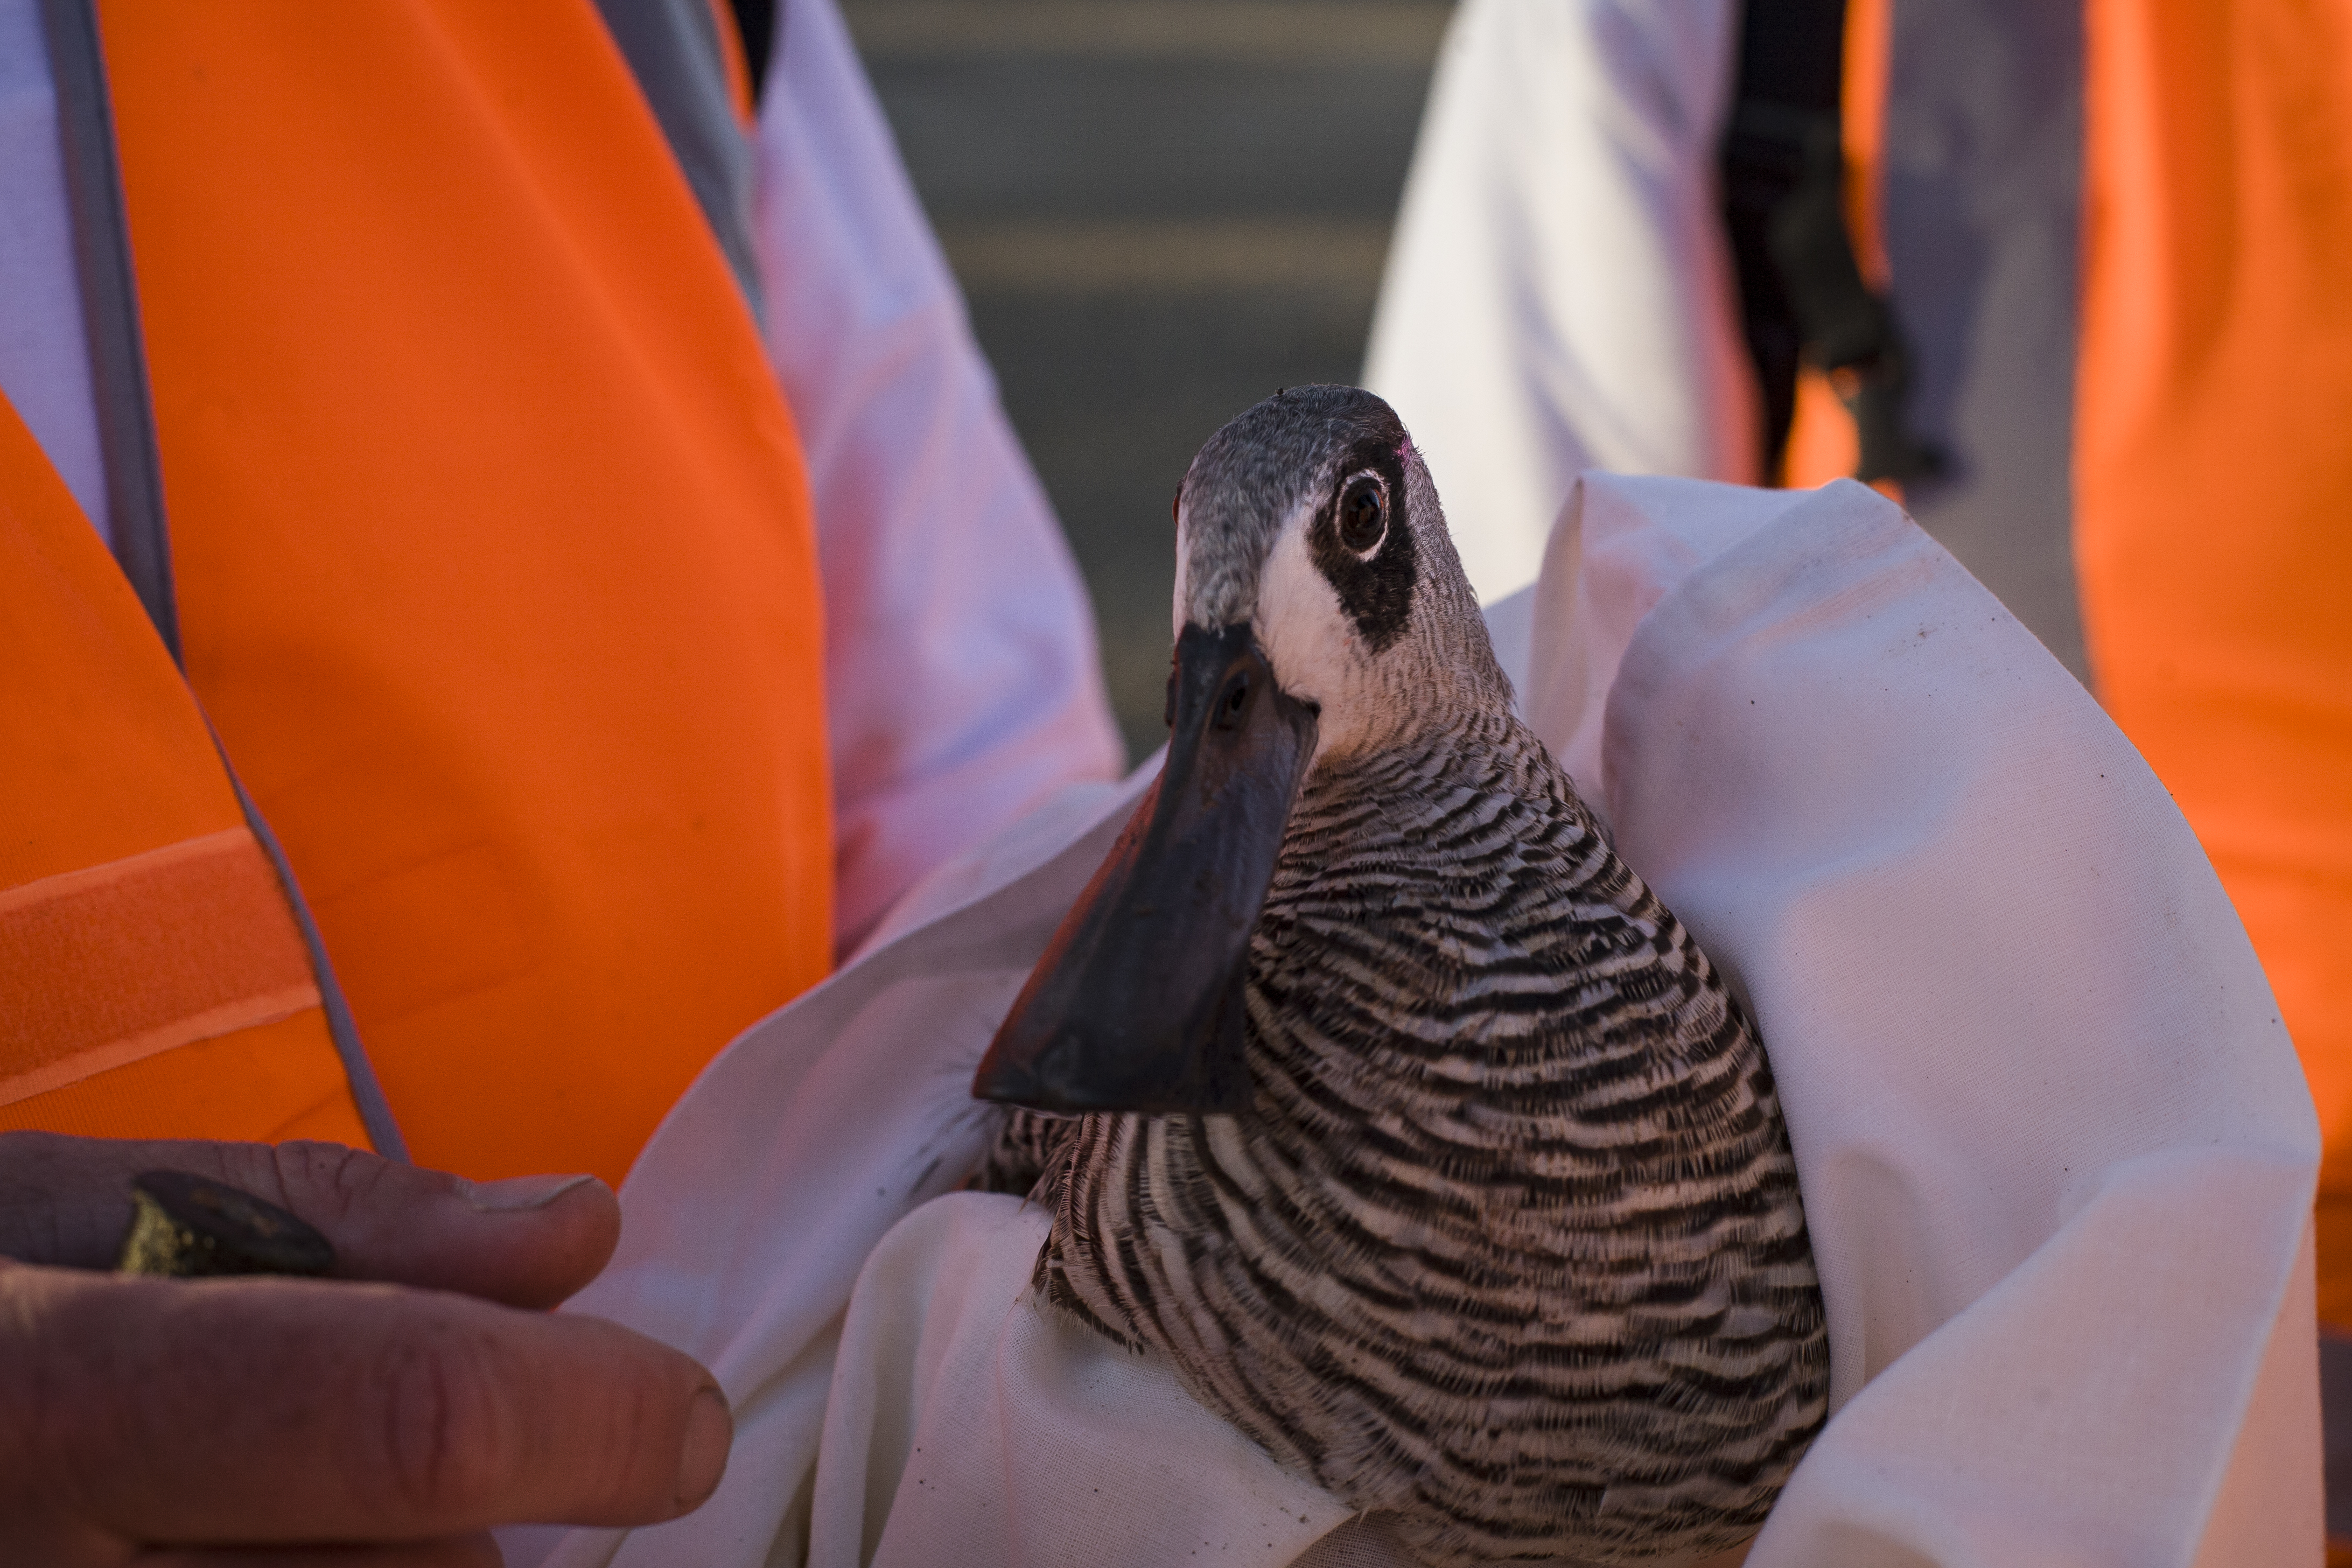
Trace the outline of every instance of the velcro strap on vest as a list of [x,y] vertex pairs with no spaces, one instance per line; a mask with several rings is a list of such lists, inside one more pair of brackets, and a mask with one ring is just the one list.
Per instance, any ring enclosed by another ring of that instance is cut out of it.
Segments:
[[239,826],[0,891],[0,1107],[173,1048],[289,1016],[321,1000],[303,942],[270,861],[248,828]]

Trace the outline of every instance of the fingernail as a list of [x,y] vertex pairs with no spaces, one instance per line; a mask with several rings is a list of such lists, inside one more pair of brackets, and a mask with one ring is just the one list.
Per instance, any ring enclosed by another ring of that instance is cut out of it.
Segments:
[[731,1443],[732,1418],[723,1396],[716,1388],[706,1387],[697,1394],[689,1408],[676,1493],[677,1505],[685,1510],[698,1507],[714,1491],[723,1475]]
[[558,1175],[525,1176],[482,1184],[459,1179],[457,1194],[478,1211],[491,1213],[521,1212],[544,1208],[568,1193],[597,1179],[589,1174]]

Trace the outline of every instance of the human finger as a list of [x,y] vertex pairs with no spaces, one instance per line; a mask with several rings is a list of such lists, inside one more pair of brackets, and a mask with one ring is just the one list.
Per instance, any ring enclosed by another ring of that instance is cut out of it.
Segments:
[[475,1532],[446,1540],[383,1544],[164,1549],[142,1552],[124,1568],[499,1568],[503,1558],[488,1532]]
[[710,1374],[685,1355],[601,1320],[520,1312],[445,1292],[293,1279],[152,1280],[12,1266],[0,1269],[0,1419],[16,1428],[0,1440],[12,1460],[0,1494],[70,1500],[83,1522],[131,1542],[194,1543],[416,1541],[519,1521],[616,1525],[655,1522],[688,1510],[716,1488],[731,1436],[731,1418]]
[[576,1290],[604,1267],[618,1237],[619,1210],[610,1188],[586,1175],[532,1176],[482,1184],[332,1143],[300,1142],[276,1144],[85,1139],[41,1132],[0,1133],[0,1258],[88,1268],[111,1266],[131,1217],[130,1179],[145,1170],[178,1170],[220,1181],[290,1211],[323,1233],[336,1248],[338,1278],[399,1282],[461,1292],[519,1306],[551,1307]]

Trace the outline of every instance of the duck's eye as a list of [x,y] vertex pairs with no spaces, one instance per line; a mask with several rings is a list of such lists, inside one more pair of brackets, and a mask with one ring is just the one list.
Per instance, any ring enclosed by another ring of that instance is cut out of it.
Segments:
[[1387,517],[1385,499],[1379,480],[1367,474],[1352,480],[1342,493],[1338,510],[1338,534],[1344,547],[1360,555],[1375,549],[1385,534]]

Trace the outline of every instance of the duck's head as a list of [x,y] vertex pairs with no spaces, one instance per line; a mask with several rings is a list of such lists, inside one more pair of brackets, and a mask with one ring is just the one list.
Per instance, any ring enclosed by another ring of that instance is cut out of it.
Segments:
[[1176,650],[1169,697],[1170,748],[1164,772],[1043,956],[981,1065],[974,1094],[1047,1111],[1233,1112],[1249,1103],[1242,1035],[1248,948],[1297,795],[1309,772],[1459,726],[1470,713],[1511,703],[1424,467],[1392,409],[1360,389],[1313,385],[1277,393],[1222,428],[1193,458],[1177,499]]

